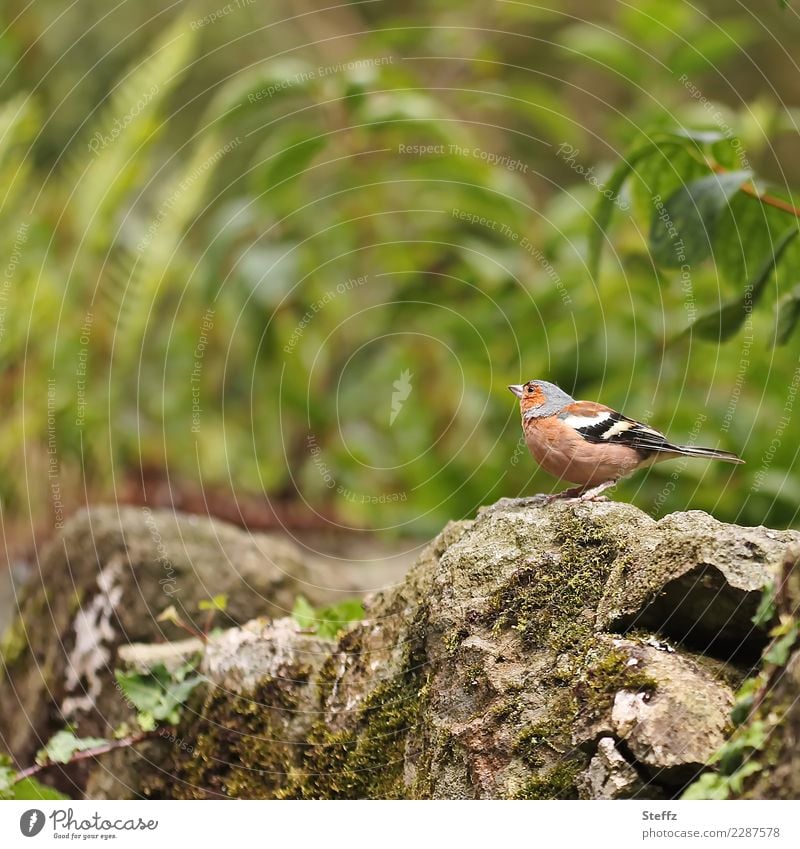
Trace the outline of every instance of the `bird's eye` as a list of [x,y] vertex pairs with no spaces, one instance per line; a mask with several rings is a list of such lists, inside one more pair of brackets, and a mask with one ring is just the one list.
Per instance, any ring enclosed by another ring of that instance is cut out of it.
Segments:
[[526,386],[526,390],[529,394],[530,393],[533,391],[533,387],[529,384],[527,385]]

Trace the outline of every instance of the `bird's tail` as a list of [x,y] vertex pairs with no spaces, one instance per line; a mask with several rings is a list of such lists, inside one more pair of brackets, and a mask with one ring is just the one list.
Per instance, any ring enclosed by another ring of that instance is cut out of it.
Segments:
[[681,455],[704,458],[715,459],[735,464],[741,464],[746,462],[733,453],[721,450],[688,445],[679,445],[675,447]]

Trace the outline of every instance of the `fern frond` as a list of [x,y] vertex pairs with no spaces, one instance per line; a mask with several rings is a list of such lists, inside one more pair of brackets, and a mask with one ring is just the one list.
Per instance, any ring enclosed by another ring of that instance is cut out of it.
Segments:
[[150,164],[147,154],[164,128],[163,106],[187,65],[194,48],[195,36],[184,18],[180,18],[159,40],[151,54],[132,68],[115,87],[97,121],[68,159],[64,174],[71,192],[69,207],[77,227],[90,246],[100,250],[107,249],[113,240],[120,214],[125,211],[128,191],[145,183]]

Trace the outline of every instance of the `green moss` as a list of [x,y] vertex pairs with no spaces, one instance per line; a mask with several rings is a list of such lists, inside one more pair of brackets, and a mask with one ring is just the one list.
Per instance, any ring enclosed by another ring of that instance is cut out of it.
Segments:
[[622,690],[652,694],[656,689],[657,681],[642,671],[638,665],[630,665],[630,655],[620,649],[614,648],[605,653],[594,663],[588,666],[585,673],[576,690],[576,695],[585,709],[595,714],[599,714],[611,708],[615,694]]
[[416,723],[419,709],[420,687],[414,676],[389,681],[373,690],[362,705],[357,722],[343,732],[331,733],[323,723],[317,724],[311,731],[305,753],[288,786],[278,794],[280,798],[320,799],[404,798],[408,795],[403,779],[405,745],[407,736]]
[[448,657],[454,656],[461,644],[469,635],[469,630],[465,627],[460,627],[452,630],[445,635],[443,641],[446,653]]
[[533,563],[527,563],[515,572],[508,581],[493,594],[487,606],[487,613],[495,629],[512,628],[520,633],[525,643],[532,647],[551,647],[557,652],[573,649],[590,638],[593,632],[593,615],[617,553],[615,543],[595,524],[585,524],[568,507],[559,518],[558,553],[545,552]]
[[514,799],[534,800],[577,799],[576,777],[582,769],[582,764],[570,761],[563,761],[548,769],[544,774],[531,779],[514,795]]

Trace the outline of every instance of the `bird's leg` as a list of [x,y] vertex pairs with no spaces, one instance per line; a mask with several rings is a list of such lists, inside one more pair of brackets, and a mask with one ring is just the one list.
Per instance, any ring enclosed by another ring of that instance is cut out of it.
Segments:
[[558,500],[575,498],[580,496],[586,488],[583,486],[574,486],[576,487],[571,487],[562,491],[542,496],[546,501],[546,503],[551,503]]
[[602,500],[606,500],[605,497],[600,495],[603,491],[613,486],[617,483],[616,478],[605,482],[585,490],[577,496],[581,501]]

